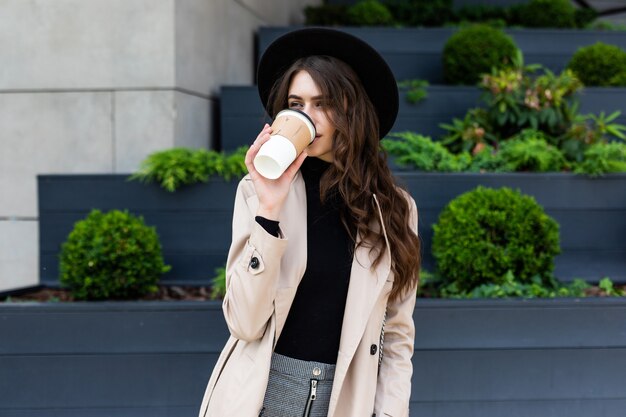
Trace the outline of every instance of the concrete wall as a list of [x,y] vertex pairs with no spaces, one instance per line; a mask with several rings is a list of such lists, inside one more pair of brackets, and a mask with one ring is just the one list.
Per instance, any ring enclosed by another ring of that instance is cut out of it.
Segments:
[[259,26],[302,23],[302,8],[309,4],[319,4],[319,0],[3,0],[0,9],[0,291],[38,284],[38,231],[36,189],[36,175],[40,173],[124,173],[133,171],[143,158],[153,151],[176,146],[206,148],[211,145],[216,94],[221,84],[250,84],[253,79],[254,33]]

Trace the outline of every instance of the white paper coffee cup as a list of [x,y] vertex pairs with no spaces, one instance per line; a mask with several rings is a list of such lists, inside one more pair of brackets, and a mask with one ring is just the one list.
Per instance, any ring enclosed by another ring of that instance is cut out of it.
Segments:
[[314,125],[310,118],[304,113],[297,110],[287,109],[278,113],[272,125],[273,132],[269,140],[262,145],[253,162],[255,169],[263,176],[269,179],[278,179],[304,149],[314,140],[316,134]]

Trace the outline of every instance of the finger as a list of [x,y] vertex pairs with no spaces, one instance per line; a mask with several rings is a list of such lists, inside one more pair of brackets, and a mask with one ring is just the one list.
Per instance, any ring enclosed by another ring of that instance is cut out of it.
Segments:
[[271,132],[271,126],[265,123],[264,127],[255,140],[250,146],[246,154],[245,161],[246,165],[251,164],[259,150],[261,145],[267,141]]

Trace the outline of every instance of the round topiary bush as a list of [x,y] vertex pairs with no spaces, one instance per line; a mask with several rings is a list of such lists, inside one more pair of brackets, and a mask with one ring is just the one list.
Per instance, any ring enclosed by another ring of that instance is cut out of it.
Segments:
[[617,77],[623,72],[626,67],[626,52],[618,46],[597,42],[596,44],[581,48],[575,53],[568,64],[568,68],[572,70],[583,83],[588,86],[611,86],[614,82],[619,81]]
[[455,285],[459,291],[469,291],[482,284],[502,284],[507,274],[512,274],[520,282],[530,283],[535,275],[546,279],[550,277],[554,267],[554,257],[560,252],[559,241],[559,227],[556,221],[546,215],[542,207],[531,197],[507,188],[492,189],[480,187],[459,196],[450,202],[441,213],[437,222],[433,227],[432,251],[437,263],[438,270],[445,285]]
[[501,31],[486,25],[474,25],[460,30],[451,36],[446,43],[443,52],[443,68],[445,81],[449,84],[461,84],[470,85],[478,82],[482,74],[490,72],[492,68],[501,68],[512,62],[517,50],[516,46],[512,39]]
[[126,211],[113,210],[105,214],[97,210],[93,210],[85,219],[77,222],[62,247],[60,258],[60,282],[70,289],[75,299],[99,300],[104,299],[129,299],[157,291],[157,284],[162,273],[167,272],[170,266],[164,266],[159,239],[154,227],[146,226],[142,218],[134,216]]
[[390,25],[393,21],[392,15],[387,7],[376,0],[364,0],[348,8],[348,14],[349,20],[353,25],[362,26],[381,26]]
[[626,68],[624,71],[611,78],[610,83],[611,86],[619,87],[623,87],[626,86]]
[[577,26],[576,8],[572,5],[570,0],[532,0],[527,4],[522,6],[519,11],[519,18],[523,26],[539,28],[573,28]]

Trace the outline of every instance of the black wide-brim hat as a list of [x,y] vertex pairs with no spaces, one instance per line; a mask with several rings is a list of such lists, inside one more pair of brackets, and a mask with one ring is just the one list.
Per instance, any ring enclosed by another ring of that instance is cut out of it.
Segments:
[[374,107],[379,119],[379,134],[382,139],[391,129],[396,119],[399,103],[398,88],[394,75],[384,58],[371,46],[359,38],[342,31],[325,28],[306,28],[290,32],[280,37],[268,46],[260,59],[257,71],[257,84],[260,98],[267,111],[271,116],[268,100],[271,90],[275,83],[296,60],[300,58],[315,55],[327,55],[339,59],[349,65],[355,72],[360,79],[368,96]]

